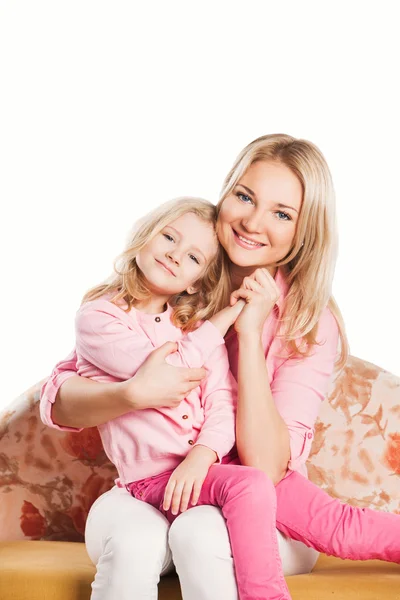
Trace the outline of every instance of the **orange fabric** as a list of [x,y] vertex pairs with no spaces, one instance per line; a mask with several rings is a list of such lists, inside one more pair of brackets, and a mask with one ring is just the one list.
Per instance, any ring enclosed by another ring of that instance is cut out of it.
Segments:
[[[89,600],[91,591],[90,584],[94,576],[95,570],[86,552],[84,544],[69,542],[38,542],[24,541],[20,542],[0,542],[0,600]],[[360,562],[336,559],[331,557],[321,556],[312,574],[288,577],[287,582],[294,600],[324,600],[333,597],[337,600],[398,600],[400,565],[375,561]],[[178,578],[173,575],[162,578],[159,588],[159,600],[181,600]]]

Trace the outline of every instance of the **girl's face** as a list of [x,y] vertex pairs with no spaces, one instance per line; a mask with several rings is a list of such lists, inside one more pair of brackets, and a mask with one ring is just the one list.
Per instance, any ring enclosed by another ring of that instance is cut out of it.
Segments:
[[275,269],[273,265],[287,255],[292,246],[301,207],[303,192],[301,182],[293,172],[283,164],[272,161],[259,161],[252,164],[223,202],[219,215],[217,226],[218,238],[233,264],[242,269],[243,274],[259,267],[270,267],[270,272],[274,275]]
[[162,229],[155,237],[146,244],[138,254],[136,258],[137,265],[145,277],[152,293],[168,297],[186,290],[190,293],[197,291],[193,286],[202,276],[217,250],[218,243],[213,226],[207,223],[193,213],[188,213],[181,216]]

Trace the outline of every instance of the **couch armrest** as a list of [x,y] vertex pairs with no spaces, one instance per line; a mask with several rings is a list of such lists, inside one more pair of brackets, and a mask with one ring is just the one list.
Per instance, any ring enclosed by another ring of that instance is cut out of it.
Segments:
[[39,395],[42,382],[39,382],[0,413],[0,540],[33,539],[83,541],[86,518],[91,505],[98,496],[111,487],[117,475],[115,468],[104,453],[97,428],[91,428],[78,433],[61,432],[47,427],[41,422],[39,414]]
[[344,369],[333,383],[328,397],[321,406],[320,416],[316,424],[315,437],[307,466],[310,479],[330,494],[354,505],[400,513],[400,378],[372,364],[354,357],[350,357]]

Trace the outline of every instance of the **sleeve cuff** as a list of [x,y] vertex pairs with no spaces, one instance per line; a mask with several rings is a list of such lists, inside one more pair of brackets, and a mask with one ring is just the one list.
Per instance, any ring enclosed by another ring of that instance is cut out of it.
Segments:
[[52,428],[62,431],[77,432],[82,431],[82,428],[76,428],[65,426],[61,426],[55,423],[52,418],[52,408],[56,398],[57,393],[61,385],[70,377],[75,376],[77,372],[69,371],[59,374],[56,378],[56,385],[53,377],[50,377],[43,385],[41,389],[40,402],[40,416],[43,423]]
[[228,454],[235,444],[235,440],[227,438],[218,434],[200,433],[200,434],[195,443],[192,447],[199,445],[205,446],[209,448],[214,451],[217,455],[217,460],[215,464],[220,464],[223,457]]
[[295,471],[297,470],[305,464],[309,456],[314,437],[313,430],[309,429],[302,435],[301,444],[301,449],[299,454],[299,438],[294,439],[291,431],[290,439],[290,443],[291,457],[288,464],[288,469]]

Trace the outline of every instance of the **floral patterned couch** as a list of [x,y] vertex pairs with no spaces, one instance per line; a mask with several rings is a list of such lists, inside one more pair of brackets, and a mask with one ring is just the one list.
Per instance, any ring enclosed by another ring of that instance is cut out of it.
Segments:
[[[89,510],[96,498],[113,485],[116,471],[105,455],[96,427],[79,433],[60,432],[43,426],[39,416],[39,382],[0,413],[0,600],[40,599],[81,600],[90,599],[90,583],[94,575],[94,568],[87,556],[83,542],[85,521]],[[322,405],[308,466],[309,477],[330,494],[355,505],[400,513],[400,379],[378,367],[351,356],[345,368],[332,384],[328,397]],[[400,566],[376,561],[361,563],[340,560],[321,556],[312,574],[287,578],[294,599],[321,600],[334,596],[336,600],[353,597],[368,600],[379,598],[400,598]],[[159,593],[162,600],[176,600],[180,598],[179,586],[174,575],[162,579]]]

